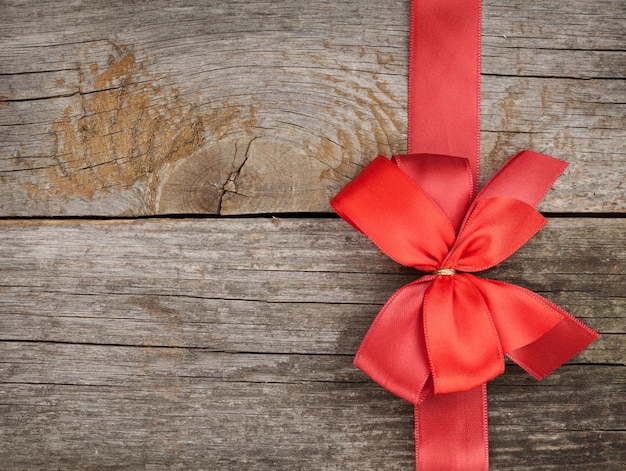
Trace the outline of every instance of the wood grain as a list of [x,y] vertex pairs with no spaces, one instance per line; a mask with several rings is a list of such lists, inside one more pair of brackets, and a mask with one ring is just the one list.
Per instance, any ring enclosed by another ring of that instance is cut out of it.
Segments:
[[[377,311],[394,290],[419,276],[415,271],[398,266],[340,219],[171,219],[103,221],[7,221],[0,223],[0,460],[12,469],[86,468],[211,469],[409,469],[413,466],[412,407],[382,390],[351,365],[354,352]],[[512,364],[505,375],[490,383],[491,462],[496,470],[573,469],[618,469],[626,460],[621,444],[624,438],[624,318],[625,220],[610,218],[552,218],[547,228],[500,267],[485,274],[537,290],[603,334],[591,347],[539,384]]]
[[[226,219],[89,222],[3,222],[0,264],[3,310],[17,315],[3,317],[0,329],[5,339],[122,344],[180,345],[238,351],[352,354],[376,312],[395,290],[418,277],[420,273],[392,262],[368,240],[339,219]],[[495,268],[485,272],[485,276],[518,284],[548,297],[607,335],[584,353],[591,362],[621,362],[619,341],[609,340],[623,329],[624,301],[620,277],[624,275],[626,254],[625,219],[555,219],[518,252]],[[259,335],[261,329],[271,340]]]
[[[404,470],[413,468],[412,405],[393,397],[351,368],[351,357],[314,355],[233,354],[212,352],[202,349],[41,344],[24,343],[0,343],[3,368],[8,362],[13,369],[3,375],[0,415],[1,427],[12,431],[0,443],[0,458],[10,469],[48,469],[52,467],[88,469],[242,469]],[[537,385],[516,367],[490,384],[490,438],[492,470],[545,470],[614,470],[624,463],[622,422],[624,382],[619,366],[592,366],[562,366],[557,375]],[[587,381],[590,374],[599,380],[595,385]]]
[[[374,156],[405,152],[408,24],[409,1],[299,2],[288,1],[138,2],[93,2],[88,6],[64,2],[17,2],[4,0],[0,40],[0,216],[94,215],[123,216],[182,213],[241,214],[329,211],[328,200]],[[624,29],[626,13],[622,0],[516,2],[484,2],[482,81],[482,132],[483,180],[515,152],[527,147],[568,160],[572,165],[546,199],[541,209],[556,212],[623,212],[626,207],[623,186],[626,134]]]
[[[216,470],[405,470],[414,468],[412,406],[381,389],[352,365],[352,357],[378,310],[393,292],[420,275],[391,261],[363,236],[328,214],[328,200],[377,155],[405,152],[409,1],[183,0],[67,2],[0,0],[0,468],[15,470],[73,469]],[[626,166],[626,4],[621,0],[483,1],[481,154],[483,182],[514,153],[527,147],[571,162],[539,209],[554,214],[548,226],[511,258],[483,275],[529,287],[567,309],[602,334],[598,341],[540,383],[513,364],[488,386],[491,470],[614,470],[626,467],[625,345],[626,197],[623,180]],[[320,212],[315,219],[261,217],[285,212]],[[258,215],[253,218],[188,217],[192,215]]]

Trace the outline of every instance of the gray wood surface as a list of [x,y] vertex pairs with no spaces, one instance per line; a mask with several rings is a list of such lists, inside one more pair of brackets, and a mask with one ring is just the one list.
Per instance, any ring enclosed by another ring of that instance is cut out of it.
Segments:
[[[0,214],[12,216],[89,215],[136,215],[181,213],[244,214],[330,210],[328,200],[368,162],[378,155],[405,152],[409,1],[302,2],[298,1],[75,2],[3,1],[0,36]],[[624,212],[623,168],[626,158],[626,58],[623,33],[626,27],[626,8],[623,0],[509,1],[484,1],[482,73],[482,134],[483,178],[489,177],[509,156],[526,147],[571,161],[571,167],[557,184],[559,198],[549,194],[542,208],[547,211]]]
[[[367,240],[336,218],[327,217],[329,199],[377,155],[405,152],[409,1],[194,0],[106,1],[0,0],[0,469],[289,470],[408,470],[414,467],[412,406],[381,389],[351,365],[352,357],[376,313],[394,291],[418,275],[386,258]],[[622,0],[484,0],[483,5],[481,161],[483,183],[509,156],[527,147],[572,163],[539,208],[551,214],[549,225],[524,248],[485,276],[511,281],[545,295],[603,334],[599,341],[540,383],[514,365],[489,385],[491,470],[618,470],[626,467],[625,335],[626,209],[626,3]],[[285,213],[309,213],[310,218],[263,217]],[[251,214],[248,218],[210,218],[214,215]]]
[[[368,240],[339,219],[253,218],[115,221],[7,221],[0,226],[0,392],[0,461],[12,469],[145,467],[149,469],[412,469],[412,407],[379,388],[351,365],[353,353],[378,310],[392,292],[419,275],[388,260]],[[624,284],[607,281],[623,278],[626,256],[626,220],[609,218],[553,218],[542,232],[506,262],[485,274],[537,290],[604,334],[589,348],[540,384],[514,365],[489,385],[492,469],[530,470],[541,469],[614,469],[626,460],[623,450],[624,388]]]

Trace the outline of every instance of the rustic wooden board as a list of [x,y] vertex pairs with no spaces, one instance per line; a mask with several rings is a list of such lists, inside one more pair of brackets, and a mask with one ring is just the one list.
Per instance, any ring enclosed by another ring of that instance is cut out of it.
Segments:
[[[242,1],[132,2],[98,1],[88,3],[3,0],[0,33],[0,216],[98,215],[119,216],[183,213],[238,214],[329,211],[328,199],[377,154],[403,153],[406,146],[406,85],[409,1],[356,0],[349,2]],[[623,32],[626,27],[626,8],[622,0],[509,2],[484,1],[483,41],[482,146],[484,180],[513,153],[528,147],[571,161],[571,166],[541,208],[553,212],[623,212],[626,207],[623,186],[626,145],[626,58]]]
[[[412,407],[379,388],[351,365],[352,356],[378,309],[392,292],[418,275],[413,270],[400,267],[381,254],[370,242],[339,219],[168,219],[124,221],[4,221],[0,226],[0,460],[12,469],[143,467],[149,469],[411,469],[413,465]],[[546,228],[510,259],[487,275],[532,288],[557,302],[603,334],[591,347],[540,384],[512,364],[490,387],[490,409],[492,470],[614,470],[626,463],[624,452],[624,316],[623,276],[626,265],[626,219],[607,218],[552,218]]]
[[[183,0],[67,2],[0,0],[0,469],[274,469],[377,470],[414,469],[412,406],[379,388],[351,365],[353,354],[379,308],[393,292],[418,274],[389,260],[367,240],[338,219],[219,218],[143,219],[136,217],[173,214],[245,214],[329,211],[328,200],[375,155],[405,152],[409,1],[304,2],[293,0]],[[481,154],[483,183],[509,156],[526,147],[572,162],[540,207],[544,212],[572,213],[572,218],[551,217],[549,226],[509,260],[484,275],[523,285],[554,301],[603,334],[599,340],[540,384],[514,365],[489,385],[491,470],[614,470],[626,467],[625,328],[626,219],[623,181],[626,164],[626,4],[621,0],[484,1],[483,15]],[[590,211],[616,217],[579,217]],[[89,216],[116,217],[90,221]]]
[[[302,355],[231,354],[189,349],[50,345],[7,343],[1,345],[3,368],[8,361],[15,372],[1,385],[3,394],[0,410],[3,430],[10,430],[0,443],[0,457],[7,469],[146,469],[238,469],[411,470],[414,466],[411,405],[386,393],[350,368],[351,358]],[[623,449],[623,367],[593,366],[564,366],[555,376],[538,385],[515,367],[490,385],[490,439],[492,470],[616,470],[626,462]],[[588,382],[591,374],[598,382]]]
[[[3,313],[0,328],[4,339],[108,344],[184,346],[233,351],[333,354],[353,354],[377,310],[399,287],[415,279],[418,273],[388,259],[366,238],[338,219],[260,219],[226,219],[77,222],[1,222],[0,265]],[[545,295],[607,335],[582,354],[591,362],[620,362],[624,355],[619,341],[611,336],[623,331],[624,304],[622,279],[626,254],[626,219],[555,219],[516,254],[485,275],[510,281]]]

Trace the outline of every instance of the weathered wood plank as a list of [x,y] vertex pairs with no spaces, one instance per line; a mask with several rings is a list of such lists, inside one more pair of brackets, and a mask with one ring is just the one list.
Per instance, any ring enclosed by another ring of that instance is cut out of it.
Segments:
[[[400,267],[378,252],[370,242],[338,219],[254,219],[229,219],[102,221],[3,221],[0,230],[0,459],[13,469],[132,467],[230,469],[411,469],[413,461],[411,406],[381,390],[351,365],[353,353],[380,306],[393,291],[417,276],[415,271]],[[491,452],[493,469],[615,469],[624,463],[624,314],[623,278],[626,258],[626,219],[554,218],[540,234],[489,276],[505,279],[540,291],[604,334],[588,350],[539,384],[512,364],[490,387]]]
[[[173,220],[144,221],[0,221],[0,464],[6,469],[411,469],[413,465],[412,407],[380,389],[351,365],[353,353],[382,303],[400,286],[418,276],[414,271],[395,265],[340,220],[231,219]],[[373,2],[214,1],[77,3],[9,0],[0,4],[0,216],[133,215],[180,213],[226,214],[293,211],[329,211],[327,200],[375,154],[404,152],[406,133],[406,52],[409,1]],[[484,1],[482,117],[483,180],[519,148],[533,148],[573,162],[541,207],[545,212],[622,212],[626,207],[622,181],[626,150],[625,4],[620,0],[509,2]],[[508,261],[485,275],[524,285],[550,298],[602,333],[600,340],[540,384],[512,365],[489,386],[492,470],[613,470],[626,466],[624,366],[626,219],[552,219],[548,228]]]
[[[65,2],[4,2],[0,41],[0,173],[0,215],[132,215],[182,213],[234,214],[268,212],[329,211],[328,199],[378,153],[391,154],[405,151],[408,23],[409,1],[381,2],[362,0],[351,2],[248,2],[214,1],[207,5],[194,2],[97,2],[81,8]],[[485,1],[483,28],[483,119],[482,130],[483,178],[487,177],[511,154],[528,147],[566,159],[573,164],[541,207],[547,211],[624,211],[623,175],[626,135],[624,27],[626,14],[622,0],[514,2]]]
[[[398,265],[376,250],[372,243],[339,219],[265,219],[222,219],[91,222],[1,222],[0,263],[1,310],[0,329],[3,339],[141,345],[188,346],[230,351],[352,354],[378,309],[395,290],[419,276],[416,271]],[[584,362],[624,362],[622,339],[625,305],[621,280],[626,264],[626,219],[552,219],[549,225],[515,255],[485,275],[525,286],[549,297],[606,335],[583,354]]]
[[[11,469],[49,469],[56,466],[97,469],[123,467],[218,469],[364,469],[411,469],[413,461],[411,405],[387,394],[352,367],[350,357],[315,355],[232,354],[211,352],[204,349],[102,346],[4,342],[0,343],[2,403],[0,407],[0,430],[4,431],[0,447],[0,460]],[[624,382],[618,366],[566,366],[539,385],[515,367],[490,384],[490,408],[492,469],[534,470],[539,469],[616,469],[625,462],[622,427]]]

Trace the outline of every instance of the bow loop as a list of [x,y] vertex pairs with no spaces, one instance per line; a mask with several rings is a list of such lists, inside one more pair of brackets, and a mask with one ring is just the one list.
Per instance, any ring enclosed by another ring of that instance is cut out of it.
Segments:
[[443,266],[454,268],[459,271],[472,272],[481,271],[494,266],[507,258],[516,251],[538,232],[547,222],[541,214],[531,206],[521,201],[506,197],[495,197],[479,201],[473,208],[461,230],[456,242]]
[[483,278],[468,274],[466,276],[473,284],[480,293],[495,325],[504,353],[508,354],[534,342],[543,336],[564,319],[564,311],[559,308],[544,298],[524,288],[503,282]]
[[398,263],[427,272],[436,270],[449,252],[455,240],[455,230],[443,211],[426,192],[393,163],[380,155],[372,162],[330,202],[336,212],[358,230],[366,235],[384,252]]
[[470,390],[501,374],[504,370],[503,354],[497,332],[486,305],[480,293],[467,277],[469,275],[436,276],[424,295],[424,331],[433,380],[435,393],[450,393]]
[[426,276],[401,288],[386,302],[365,336],[354,359],[354,364],[385,389],[410,402],[415,403],[421,402],[428,391],[425,389],[430,375],[430,370],[422,328],[423,298],[432,276]]
[[435,393],[451,393],[473,390],[504,371],[504,353],[537,378],[541,378],[591,343],[599,335],[549,301],[523,288],[462,273],[484,270],[507,258],[531,238],[547,222],[535,207],[567,164],[544,155],[526,151],[512,158],[472,201],[467,159],[429,155],[395,156],[392,162],[380,156],[371,163],[330,202],[338,214],[373,241],[382,250],[399,263],[432,273],[398,290],[381,310],[362,342],[355,359],[356,365],[387,390],[413,403],[420,403],[433,389]]

